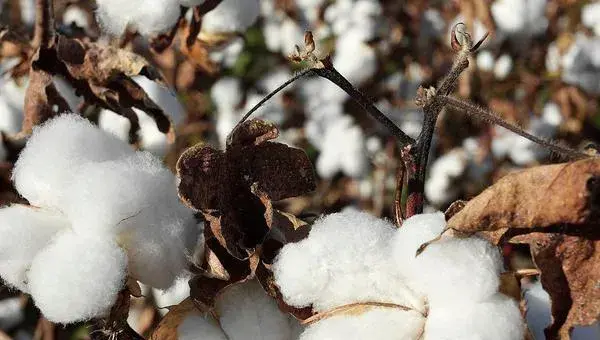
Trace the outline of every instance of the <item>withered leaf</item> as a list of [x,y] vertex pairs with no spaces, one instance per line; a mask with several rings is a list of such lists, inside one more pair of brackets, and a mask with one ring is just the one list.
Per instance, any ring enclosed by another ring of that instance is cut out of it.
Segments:
[[58,91],[54,84],[53,79],[51,74],[43,70],[38,68],[36,62],[41,55],[37,53],[35,54],[29,74],[29,84],[26,91],[25,96],[24,118],[22,131],[27,134],[30,134],[34,126],[42,123],[52,117],[59,114],[70,111],[70,108],[66,101]]
[[541,284],[550,295],[553,322],[545,331],[546,339],[570,339],[569,333],[575,325],[589,325],[600,320],[600,232],[596,224],[597,233],[595,239],[588,239],[577,236],[549,233],[532,233],[513,238],[512,242],[529,243],[534,262],[541,272]]
[[198,311],[194,303],[190,298],[187,298],[177,305],[170,308],[168,313],[162,319],[150,337],[151,340],[177,340],[179,337],[177,329],[187,316]]
[[258,120],[250,120],[241,125],[234,134],[225,152],[215,150],[208,146],[200,144],[190,148],[183,153],[177,164],[177,173],[180,180],[178,189],[180,197],[191,207],[202,212],[219,242],[234,256],[240,259],[248,258],[263,241],[270,227],[266,220],[265,215],[271,200],[278,200],[303,194],[315,189],[314,170],[304,151],[281,144],[268,141],[278,136],[277,128],[269,123]]
[[508,228],[541,228],[564,224],[579,225],[598,220],[600,209],[600,158],[594,157],[573,162],[535,167],[507,175],[496,183],[468,202],[463,209],[453,215],[448,222],[448,227],[460,232],[471,233],[482,231],[490,233],[491,239],[497,242]]

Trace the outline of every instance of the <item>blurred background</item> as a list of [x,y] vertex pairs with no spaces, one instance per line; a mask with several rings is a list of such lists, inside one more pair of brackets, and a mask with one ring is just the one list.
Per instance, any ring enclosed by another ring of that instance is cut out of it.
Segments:
[[[170,116],[177,127],[174,142],[158,131],[152,118],[136,109],[141,130],[131,132],[131,122],[113,112],[85,105],[66,82],[56,76],[55,83],[72,108],[97,123],[102,128],[128,142],[133,132],[140,136],[136,146],[162,157],[172,169],[184,149],[201,141],[223,148],[226,137],[241,116],[267,94],[308,65],[292,64],[286,56],[294,52],[295,44],[302,45],[305,30],[313,31],[319,56],[331,55],[335,67],[411,137],[419,135],[424,114],[414,103],[417,87],[435,85],[449,69],[453,59],[449,31],[458,21],[466,24],[476,42],[488,31],[490,35],[463,74],[455,95],[487,108],[532,134],[579,149],[595,152],[600,139],[600,1],[492,0],[435,1],[363,0],[259,0],[259,16],[244,30],[227,31],[226,18],[207,19],[194,45],[185,47],[186,23],[182,23],[171,46],[159,53],[151,48],[148,39],[131,32],[120,38],[103,35],[94,15],[95,3],[90,0],[55,0],[56,23],[61,34],[129,49],[142,55],[162,71],[170,86],[165,88],[141,77],[135,79]],[[400,153],[394,138],[331,82],[318,78],[301,78],[262,106],[253,116],[272,121],[280,128],[279,141],[304,149],[315,164],[318,181],[316,193],[276,203],[281,209],[307,219],[348,208],[366,210],[378,216],[391,217]],[[427,211],[444,210],[455,200],[472,198],[508,172],[522,168],[561,160],[537,145],[502,128],[475,119],[460,112],[444,111],[438,121],[431,153],[426,187]],[[19,148],[14,141],[23,120],[24,95],[28,82],[28,42],[35,18],[35,0],[0,0],[0,128],[3,137],[0,149],[0,204],[22,201],[10,183],[10,172]],[[29,298],[0,285],[0,339],[88,339],[91,328],[86,325],[55,326],[41,318]],[[145,297],[134,302],[129,322],[138,332],[148,334],[167,310],[162,307],[178,303],[190,293],[185,279],[166,292],[144,290]],[[514,267],[532,267],[518,262]]]

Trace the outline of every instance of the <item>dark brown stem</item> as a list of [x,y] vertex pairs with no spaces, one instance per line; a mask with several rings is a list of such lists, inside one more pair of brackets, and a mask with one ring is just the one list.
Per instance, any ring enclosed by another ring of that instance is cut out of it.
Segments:
[[470,116],[483,121],[501,126],[517,134],[542,146],[566,159],[580,159],[589,157],[589,155],[583,152],[565,147],[531,134],[519,127],[504,120],[495,113],[489,110],[471,103],[460,100],[460,99],[449,96],[444,98],[446,105],[458,111],[463,112]]
[[36,0],[36,16],[32,46],[35,48],[40,47],[47,48],[53,43],[55,35],[53,6],[53,0]]
[[367,112],[375,119],[386,127],[399,141],[402,147],[409,145],[416,141],[406,134],[392,121],[375,106],[371,100],[367,98],[364,94],[357,89],[333,67],[330,63],[326,63],[324,68],[318,68],[314,69],[314,73],[329,80],[342,89]]

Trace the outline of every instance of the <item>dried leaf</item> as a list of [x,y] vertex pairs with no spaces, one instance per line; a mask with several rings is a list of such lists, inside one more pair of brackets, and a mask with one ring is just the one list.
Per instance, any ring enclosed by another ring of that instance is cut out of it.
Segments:
[[453,215],[448,222],[448,227],[460,232],[471,233],[482,231],[490,233],[490,238],[497,243],[508,228],[543,228],[563,224],[569,224],[578,225],[597,220],[600,212],[600,158],[594,157],[574,162],[535,167],[507,175],[496,183],[468,202],[463,209]]
[[270,201],[297,196],[315,189],[314,173],[310,162],[304,151],[281,144],[267,141],[277,137],[278,131],[272,124],[255,120],[250,120],[241,125],[234,134],[225,152],[215,150],[210,147],[199,144],[185,151],[177,162],[177,173],[180,180],[178,191],[181,198],[189,206],[202,212],[217,240],[234,256],[240,259],[247,259],[263,241],[270,228],[266,213],[270,208]]
[[177,329],[187,316],[197,311],[197,309],[191,298],[187,298],[179,304],[170,308],[168,313],[162,319],[150,337],[151,340],[176,340],[179,338]]
[[[569,339],[569,332],[575,325],[589,325],[600,320],[600,241],[597,232],[595,239],[587,239],[577,236],[569,236],[561,234],[545,233],[533,233],[514,238],[512,242],[528,243],[535,263],[541,272],[541,283],[545,290],[550,294],[553,322],[545,331],[547,339]],[[598,225],[594,227],[598,230]]]

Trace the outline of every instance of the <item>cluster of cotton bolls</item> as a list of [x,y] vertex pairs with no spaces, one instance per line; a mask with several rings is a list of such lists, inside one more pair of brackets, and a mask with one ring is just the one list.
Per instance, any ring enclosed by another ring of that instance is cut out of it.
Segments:
[[315,222],[308,237],[301,241],[283,246],[273,265],[275,280],[286,302],[295,307],[312,306],[316,312],[324,313],[343,310],[345,306],[362,303],[368,305],[359,312],[355,310],[347,314],[334,312],[305,329],[299,339],[399,339],[523,339],[524,326],[517,302],[499,292],[500,275],[503,270],[502,258],[497,248],[480,238],[445,238],[428,246],[419,256],[414,256],[420,245],[440,235],[446,225],[443,213],[422,214],[411,217],[398,230],[390,223],[363,212],[348,210],[327,216]]
[[[150,36],[168,31],[175,25],[181,13],[180,6],[191,7],[202,4],[205,0],[135,0],[131,1],[113,0],[98,0],[97,17],[104,31],[108,32],[114,35],[121,35],[129,25],[143,35]],[[203,17],[203,31],[213,33],[233,32],[242,31],[253,24],[258,16],[260,10],[258,0],[224,0],[213,10]]]
[[179,340],[193,340],[197,339],[216,340],[295,340],[300,330],[299,322],[280,311],[275,301],[265,293],[263,289],[257,281],[252,280],[229,287],[217,298],[214,314],[218,317],[217,321],[211,316],[196,312],[187,316],[179,326],[177,330]]
[[53,119],[34,129],[14,168],[13,179],[16,189],[32,206],[14,205],[0,209],[0,277],[10,286],[32,295],[36,304],[48,319],[55,322],[68,323],[104,315],[109,310],[128,277],[157,288],[168,288],[179,275],[186,270],[189,257],[197,243],[199,230],[192,212],[179,201],[175,185],[175,177],[159,160],[147,152],[136,152],[127,144],[94,126],[86,120],[74,114],[66,114]]

